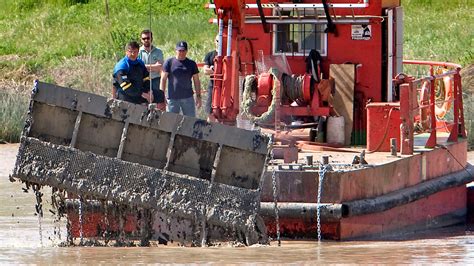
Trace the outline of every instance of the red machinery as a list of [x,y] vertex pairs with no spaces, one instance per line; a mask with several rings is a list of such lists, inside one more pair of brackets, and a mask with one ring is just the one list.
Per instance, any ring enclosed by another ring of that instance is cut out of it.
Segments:
[[[334,75],[330,71],[330,66],[349,63],[354,66],[352,96],[354,112],[350,118],[353,124],[353,134],[363,136],[359,142],[365,143],[366,116],[364,107],[367,101],[391,101],[392,95],[391,81],[395,74],[401,72],[401,31],[402,23],[397,23],[398,14],[401,14],[399,0],[309,0],[291,1],[277,0],[273,1],[261,0],[216,0],[208,7],[216,10],[217,20],[212,20],[219,25],[219,48],[215,63],[214,89],[212,107],[214,116],[222,122],[231,123],[236,121],[240,103],[239,98],[242,88],[241,80],[247,75],[257,75],[258,87],[253,91],[256,103],[251,109],[252,114],[258,116],[267,110],[271,104],[274,96],[283,96],[276,99],[276,108],[277,120],[283,120],[287,117],[329,115],[331,104],[322,100],[318,85],[320,78],[328,79]],[[282,69],[278,75],[269,75],[259,70],[257,64],[262,57],[284,56],[292,73],[303,81],[301,87],[297,88],[303,96],[298,99],[284,99],[284,94],[288,88],[281,87]],[[323,57],[318,67],[308,70],[306,59],[313,48]],[[278,90],[277,94],[273,95],[274,88]]]

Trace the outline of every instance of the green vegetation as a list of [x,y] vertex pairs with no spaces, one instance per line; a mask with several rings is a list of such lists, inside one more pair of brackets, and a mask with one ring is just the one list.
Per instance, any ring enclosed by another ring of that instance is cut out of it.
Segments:
[[28,106],[28,98],[24,95],[18,94],[13,92],[5,91],[0,91],[0,143],[9,142],[18,142],[24,123]]
[[[218,28],[208,23],[208,19],[215,16],[212,11],[207,10],[202,6],[209,0],[153,0],[151,6],[148,0],[3,0],[0,10],[0,88],[0,103],[2,107],[0,115],[0,140],[9,141],[17,141],[23,124],[23,116],[28,97],[24,91],[29,90],[34,78],[107,96],[110,92],[110,71],[117,60],[123,56],[123,45],[130,40],[137,40],[142,29],[150,27],[150,13],[155,42],[164,52],[166,57],[173,55],[174,45],[178,40],[187,40],[190,45],[189,57],[202,62],[205,53],[213,48],[213,38]],[[404,48],[405,58],[456,62],[465,65],[474,64],[474,33],[473,26],[474,0],[401,0],[405,10],[405,39]],[[5,81],[13,81],[13,84],[26,84],[12,89]],[[13,89],[21,92],[13,94],[2,91]]]
[[[85,58],[90,58],[99,65],[95,68],[109,71],[117,60],[123,56],[123,47],[126,42],[138,39],[140,31],[151,26],[155,34],[155,41],[164,51],[166,56],[170,56],[174,49],[174,44],[181,39],[187,40],[191,46],[189,56],[200,61],[207,50],[212,49],[212,38],[216,28],[207,22],[214,13],[203,8],[205,0],[185,1],[168,0],[158,1],[152,1],[151,7],[148,0],[137,1],[117,0],[48,0],[44,1],[24,0],[7,0],[0,13],[0,55],[20,55],[19,60],[0,60],[1,79],[18,79],[33,78],[16,75],[11,70],[24,68],[28,74],[38,76],[43,80],[54,81],[60,77],[54,75],[55,70],[66,63],[80,58],[78,62],[83,62]],[[91,87],[87,84],[75,83],[77,88]],[[103,84],[103,89],[109,88],[109,84]],[[61,82],[66,77],[61,77]],[[68,79],[68,83],[74,83]],[[152,18],[150,22],[150,12]]]
[[451,0],[447,1],[437,0],[402,0],[405,14],[404,21],[404,59],[417,59],[435,61],[448,61],[458,63],[464,66],[467,66],[474,63],[474,19],[473,15],[474,9],[474,1],[470,0]]

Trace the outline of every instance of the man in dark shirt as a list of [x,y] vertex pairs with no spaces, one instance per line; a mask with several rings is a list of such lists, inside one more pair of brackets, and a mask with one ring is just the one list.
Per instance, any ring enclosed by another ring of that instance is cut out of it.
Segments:
[[207,99],[205,107],[205,111],[208,115],[208,121],[216,121],[215,117],[212,114],[212,99],[213,89],[214,83],[212,75],[214,74],[214,60],[217,55],[218,43],[219,40],[217,35],[215,38],[215,43],[216,49],[207,53],[204,59],[204,64],[203,71],[204,69],[204,74],[211,76],[209,83],[207,87]]
[[139,45],[137,42],[133,41],[127,44],[125,48],[126,55],[115,65],[113,72],[113,77],[114,81],[113,84],[116,91],[117,99],[130,102],[137,104],[140,104],[153,101],[153,97],[150,91],[149,73],[145,66],[144,62],[140,59],[138,59]]
[[[199,71],[196,63],[192,60],[186,57],[188,48],[186,41],[179,41],[176,46],[176,56],[167,59],[163,65],[161,76],[161,90],[164,91],[167,98],[167,112],[180,113],[181,111],[183,115],[196,117],[196,107],[201,108],[201,90],[199,76]],[[196,97],[194,100],[192,83],[194,83]]]

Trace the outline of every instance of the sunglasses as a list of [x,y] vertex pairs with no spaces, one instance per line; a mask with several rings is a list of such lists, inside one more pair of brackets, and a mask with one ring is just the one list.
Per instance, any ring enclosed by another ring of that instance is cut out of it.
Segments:
[[144,37],[146,38],[140,38],[143,40],[150,40],[152,38],[148,37]]

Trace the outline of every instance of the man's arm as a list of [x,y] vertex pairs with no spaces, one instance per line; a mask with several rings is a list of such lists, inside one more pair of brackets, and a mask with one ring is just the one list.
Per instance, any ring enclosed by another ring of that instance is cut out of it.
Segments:
[[161,74],[160,88],[163,92],[166,98],[166,91],[167,81],[169,73],[164,71],[162,71]]
[[199,77],[199,73],[192,75],[193,80],[196,97],[195,102],[196,100],[196,107],[199,108],[200,108],[202,104],[201,97],[201,86]]
[[117,88],[114,86],[112,86],[112,97],[113,99],[117,99],[118,97],[117,92],[118,94]]
[[158,61],[154,64],[147,64],[145,65],[148,71],[152,72],[156,72],[158,73],[162,71],[162,66],[163,62],[162,61]]
[[114,80],[119,86],[121,90],[125,91],[131,87],[132,85],[132,84],[128,78],[128,73],[122,70],[120,70],[116,72],[114,76]]
[[143,83],[141,84],[143,84],[141,97],[145,99],[150,103],[154,102],[153,101],[153,94],[151,88],[151,83],[150,74],[148,70],[146,68],[144,63]]
[[152,103],[154,99],[153,94],[151,88],[151,80],[148,74],[150,73],[146,72],[147,75],[144,77],[143,81],[143,85],[141,97],[145,99],[150,103]]
[[204,59],[204,63],[205,63],[203,68],[205,76],[206,75],[210,75],[214,73],[214,66],[212,61],[211,60],[211,53],[207,53]]
[[214,72],[214,67],[213,65],[209,66],[210,65],[204,65],[203,70],[204,70],[204,74],[209,75],[213,74]]
[[164,60],[162,51],[158,48],[154,48],[156,49],[152,50],[152,53],[156,54],[157,58],[157,62],[156,62],[153,64],[147,64],[146,66],[148,70],[148,71],[152,72],[160,73],[163,69],[163,64]]

